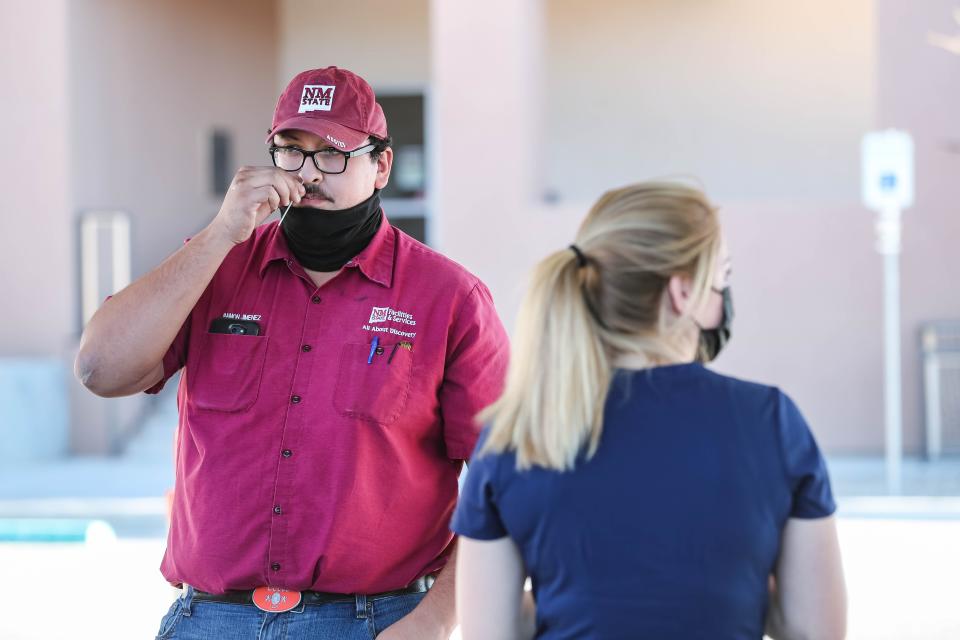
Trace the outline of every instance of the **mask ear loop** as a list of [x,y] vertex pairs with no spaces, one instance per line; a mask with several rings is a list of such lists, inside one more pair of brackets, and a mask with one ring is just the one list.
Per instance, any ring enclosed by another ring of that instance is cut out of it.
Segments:
[[[279,224],[282,225],[283,220],[292,206],[293,202],[292,199],[291,201],[283,212],[280,217]],[[276,210],[279,211],[279,208]]]

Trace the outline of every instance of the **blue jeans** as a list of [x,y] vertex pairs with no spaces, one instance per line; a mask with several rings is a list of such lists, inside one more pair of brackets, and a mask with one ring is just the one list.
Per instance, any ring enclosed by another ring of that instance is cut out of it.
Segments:
[[369,599],[365,596],[356,596],[355,601],[306,606],[302,603],[291,611],[280,613],[264,612],[254,606],[206,601],[193,601],[193,587],[186,587],[181,597],[177,599],[161,622],[156,640],[371,640],[386,628],[413,610],[427,594],[418,593]]

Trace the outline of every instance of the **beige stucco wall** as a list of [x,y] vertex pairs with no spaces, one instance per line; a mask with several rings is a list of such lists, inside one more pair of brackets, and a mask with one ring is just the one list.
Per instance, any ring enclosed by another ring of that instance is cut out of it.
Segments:
[[[832,451],[878,451],[882,440],[879,261],[873,252],[871,217],[859,207],[859,140],[875,123],[875,46],[873,4],[861,0],[837,8],[824,0],[799,7],[751,0],[719,2],[604,2],[602,8],[557,0],[542,4],[545,47],[542,58],[512,41],[512,30],[470,18],[496,49],[506,48],[517,62],[509,66],[471,40],[470,28],[434,36],[445,50],[433,53],[438,92],[453,93],[461,99],[440,100],[439,125],[459,125],[480,148],[476,164],[466,148],[448,150],[441,164],[441,247],[476,270],[490,283],[506,320],[513,321],[527,269],[538,257],[567,244],[593,199],[607,188],[642,179],[671,175],[698,176],[720,206],[735,257],[736,338],[716,366],[729,373],[782,386],[799,401],[825,447]],[[502,144],[502,156],[518,155],[532,166],[493,165],[486,143]],[[525,88],[515,83],[529,65],[543,69],[541,86]],[[484,107],[505,105],[499,127],[487,121]],[[524,181],[534,184],[533,199],[524,199]],[[545,192],[557,202],[548,205],[537,197]],[[458,29],[459,21],[447,16],[447,29]],[[480,105],[463,97],[473,88]],[[538,106],[533,117],[524,110],[531,101]],[[457,188],[444,195],[452,178]],[[522,145],[540,143],[532,153]]]
[[211,193],[207,136],[214,127],[232,132],[235,165],[269,162],[263,141],[272,114],[277,66],[278,32],[274,3],[257,0],[130,2],[123,0],[80,0],[70,3],[70,81],[74,99],[71,107],[72,173],[75,212],[101,208],[126,210],[132,215],[133,276],[141,275],[178,247],[184,238],[206,225],[219,208],[221,196]]
[[8,149],[0,158],[0,174],[3,178],[4,196],[0,202],[4,233],[0,234],[0,270],[3,274],[2,297],[5,312],[0,335],[0,356],[58,356],[70,341],[74,326],[74,252],[70,198],[70,133],[67,117],[75,98],[68,89],[67,2],[63,0],[34,3],[12,3],[4,8],[0,28],[0,132]]
[[278,0],[280,34],[280,72],[274,87],[278,95],[292,76],[303,70],[333,65],[349,69],[361,75],[377,90],[393,90],[426,89],[429,79],[428,0],[355,0],[351,2],[317,2],[313,0]]
[[[321,8],[304,0],[281,0],[281,81],[312,62],[353,67],[377,86],[431,86],[435,237],[438,247],[470,267],[490,284],[507,325],[512,324],[528,270],[538,257],[567,243],[592,200],[607,188],[640,179],[678,175],[698,177],[721,207],[735,257],[736,338],[717,366],[733,374],[781,385],[797,398],[828,451],[878,452],[882,445],[881,283],[879,258],[873,251],[872,217],[859,205],[859,145],[862,134],[878,125],[876,12],[873,1],[773,3],[757,0],[670,1],[581,3],[573,0],[465,6],[419,0]],[[356,33],[368,27],[373,17],[392,27],[378,34],[379,47],[356,47]],[[906,416],[907,444],[914,451],[919,443],[919,416],[909,411]],[[518,38],[516,25],[536,30],[538,21],[542,32]]]
[[[221,196],[211,192],[209,133],[216,127],[232,134],[234,170],[238,165],[268,162],[263,141],[272,113],[277,60],[277,26],[274,3],[257,0],[130,2],[123,0],[76,0],[69,3],[68,62],[70,171],[64,181],[72,192],[63,231],[72,234],[76,215],[100,209],[128,211],[131,220],[132,276],[136,278],[150,270],[211,219],[219,208]],[[135,426],[146,396],[115,400],[97,399],[74,383],[71,388],[71,450],[76,453],[107,453],[120,445]],[[68,265],[70,292],[79,281],[76,263]]]
[[[877,125],[875,8],[872,1],[775,3],[758,0],[603,2],[603,10],[570,0],[549,2],[546,120],[552,143],[546,161],[545,187],[562,199],[588,202],[609,186],[660,176],[696,176],[720,207],[734,258],[735,338],[715,366],[731,374],[781,386],[797,400],[825,448],[833,452],[880,452],[883,443],[881,285],[880,260],[873,250],[872,216],[859,205],[859,147],[862,134]],[[919,422],[912,413],[905,422],[908,446],[916,448]]]
[[[784,4],[762,0],[608,1],[588,6],[571,0],[455,6],[440,0],[365,0],[347,5],[294,0],[132,3],[115,0],[82,0],[18,6],[3,24],[2,95],[8,140],[28,131],[49,153],[42,172],[28,169],[11,153],[0,168],[20,188],[3,204],[2,266],[19,274],[4,287],[15,329],[0,337],[0,354],[59,354],[76,328],[74,215],[90,208],[125,209],[133,215],[134,277],[148,270],[214,214],[220,198],[208,192],[205,137],[214,125],[233,131],[236,163],[264,163],[262,140],[277,94],[294,72],[332,63],[358,71],[381,91],[426,89],[429,100],[435,241],[490,284],[507,325],[512,324],[527,271],[537,258],[568,242],[591,201],[604,189],[638,179],[677,174],[698,176],[721,207],[735,259],[736,337],[717,367],[734,374],[779,384],[795,396],[829,451],[880,452],[882,445],[881,263],[873,248],[872,216],[859,205],[859,140],[864,131],[882,126],[908,127],[917,139],[917,205],[905,218],[903,285],[904,422],[907,450],[919,450],[922,418],[916,333],[922,320],[960,315],[949,277],[957,268],[955,202],[960,95],[955,81],[960,58],[925,44],[927,30],[955,31],[950,0],[907,4],[886,0]],[[27,270],[30,244],[20,241],[38,227],[48,234],[43,268]],[[46,46],[36,49],[30,25],[43,25]],[[543,29],[526,39],[523,29]]]
[[[830,452],[880,453],[883,441],[882,260],[873,247],[872,216],[855,203],[843,204],[721,199],[721,213],[734,261],[732,282],[736,312],[733,341],[717,362],[718,369],[738,376],[780,386],[796,400],[823,446]],[[911,445],[916,442],[916,420],[907,422]]]
[[654,175],[691,174],[700,178],[717,197],[856,201],[859,184],[858,146],[861,132],[873,125],[875,106],[873,7],[871,0],[776,2],[761,0],[644,0],[608,0],[594,4],[568,0],[546,2],[548,27],[546,124],[552,143],[544,156],[548,169],[547,186],[564,197],[593,199],[603,187]]

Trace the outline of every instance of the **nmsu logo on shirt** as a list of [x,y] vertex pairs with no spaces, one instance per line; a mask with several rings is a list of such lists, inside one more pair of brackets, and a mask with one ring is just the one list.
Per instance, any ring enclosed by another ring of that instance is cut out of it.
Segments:
[[396,310],[389,307],[373,307],[371,313],[369,321],[370,324],[388,322],[388,321],[397,322],[413,326],[415,326],[416,322],[411,314]]
[[407,313],[388,307],[373,307],[371,313],[369,321],[362,326],[362,330],[378,333],[383,333],[411,339],[416,337],[417,333],[414,331],[404,331],[392,326],[373,326],[379,324],[391,322],[401,323],[411,328],[416,326],[416,322],[412,314]]
[[332,101],[336,87],[324,85],[304,85],[299,108],[298,113],[303,113],[313,111],[330,111],[332,107]]

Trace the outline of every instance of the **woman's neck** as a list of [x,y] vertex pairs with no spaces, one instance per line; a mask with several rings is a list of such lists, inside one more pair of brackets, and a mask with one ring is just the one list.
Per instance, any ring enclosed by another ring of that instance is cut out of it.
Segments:
[[661,358],[652,358],[644,354],[624,354],[614,360],[613,364],[616,369],[634,370],[638,370],[661,366],[690,363],[694,358],[685,359]]
[[690,363],[695,361],[697,353],[697,340],[689,336],[685,336],[677,341],[657,340],[655,344],[646,343],[649,348],[621,354],[613,359],[614,368],[633,370],[644,369],[659,366]]

